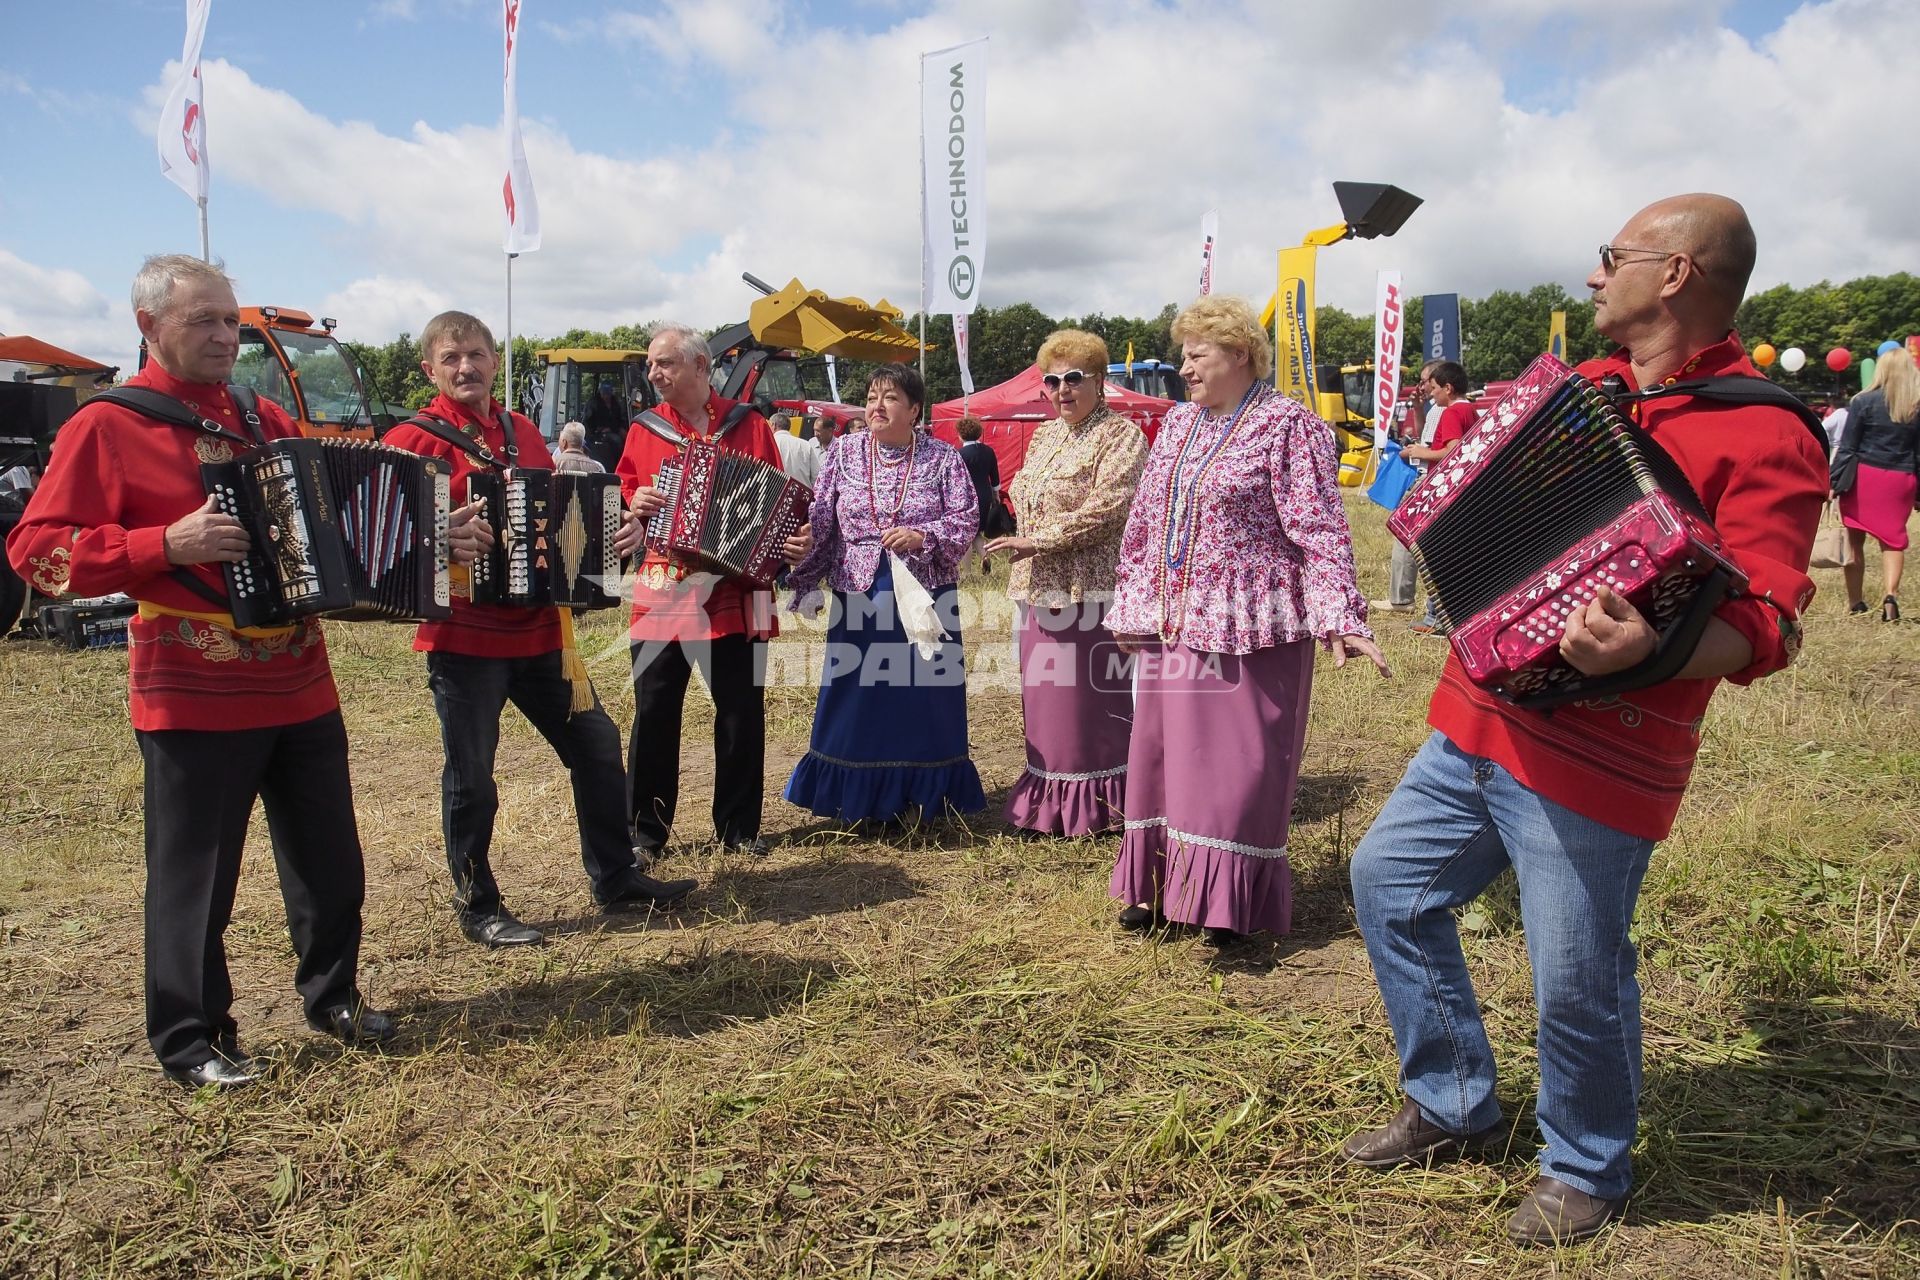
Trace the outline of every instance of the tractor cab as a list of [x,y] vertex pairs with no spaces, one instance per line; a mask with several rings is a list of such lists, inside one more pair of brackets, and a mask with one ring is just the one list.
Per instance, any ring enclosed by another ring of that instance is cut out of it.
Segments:
[[1175,401],[1185,401],[1186,387],[1176,364],[1155,359],[1111,363],[1107,368],[1107,382],[1137,393]]
[[640,412],[657,404],[658,398],[646,377],[645,350],[582,348],[539,350],[535,355],[541,366],[534,383],[537,405],[530,412],[550,448],[557,441],[561,428],[576,420],[587,429],[587,451],[611,472],[623,449],[628,425]]
[[349,350],[333,337],[336,320],[322,317],[317,326],[310,314],[289,308],[243,307],[233,382],[250,387],[285,410],[305,435],[372,439],[397,421]]

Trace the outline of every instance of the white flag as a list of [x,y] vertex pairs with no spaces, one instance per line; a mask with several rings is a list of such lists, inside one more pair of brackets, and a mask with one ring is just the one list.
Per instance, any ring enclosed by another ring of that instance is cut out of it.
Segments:
[[1393,419],[1400,385],[1400,365],[1405,346],[1401,273],[1397,270],[1382,270],[1377,273],[1374,369],[1375,386],[1374,445],[1377,450],[1383,448]]
[[969,314],[975,307],[986,258],[986,149],[984,107],[987,73],[987,39],[922,55],[923,180],[925,191],[923,214],[923,270],[928,314]]
[[975,389],[970,369],[969,344],[969,321],[965,314],[956,313],[952,316],[955,344],[955,351],[962,383],[963,396],[970,397]]
[[1199,291],[1200,296],[1208,296],[1212,290],[1214,262],[1219,231],[1217,210],[1208,210],[1201,219],[1202,253],[1202,262]]
[[517,93],[517,61],[521,0],[503,0],[505,41],[504,116],[507,147],[507,164],[503,195],[507,222],[504,246],[507,253],[531,252],[540,248],[541,236],[539,212],[522,138]]
[[186,0],[187,25],[180,74],[171,89],[161,113],[156,131],[161,173],[197,201],[204,201],[208,193],[209,179],[200,61],[212,0]]

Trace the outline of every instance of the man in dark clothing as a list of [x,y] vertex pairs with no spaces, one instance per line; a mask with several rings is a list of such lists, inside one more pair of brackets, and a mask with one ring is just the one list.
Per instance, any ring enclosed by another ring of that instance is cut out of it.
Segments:
[[587,452],[610,474],[621,455],[630,419],[620,389],[610,378],[602,377],[581,421],[587,430]]
[[[975,489],[979,506],[981,536],[998,536],[1012,531],[1007,526],[999,496],[1000,480],[997,456],[991,447],[981,441],[984,425],[978,418],[963,417],[955,426],[962,443],[960,452]],[[984,572],[991,572],[991,562],[983,558],[982,567]]]

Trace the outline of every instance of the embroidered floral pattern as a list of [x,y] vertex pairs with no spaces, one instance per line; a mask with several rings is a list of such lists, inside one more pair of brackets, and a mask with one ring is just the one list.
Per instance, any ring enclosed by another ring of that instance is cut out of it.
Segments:
[[[32,568],[30,580],[34,589],[46,595],[59,595],[65,592],[71,573],[71,551],[69,547],[54,547],[45,557],[30,557],[28,562]],[[80,532],[75,530],[75,538]]]
[[321,641],[322,633],[317,623],[306,620],[283,634],[261,637],[240,636],[220,625],[187,618],[179,618],[175,627],[159,631],[155,639],[163,646],[179,646],[197,651],[204,660],[216,663],[236,661],[266,663],[279,656],[297,658]]
[[1030,440],[1025,462],[1009,489],[1021,535],[1034,539],[1040,549],[1030,558],[1011,565],[1007,591],[1011,599],[1054,609],[1111,596],[1122,535],[1148,453],[1145,436],[1133,421],[1102,407],[1072,426],[1057,418],[1040,426]]

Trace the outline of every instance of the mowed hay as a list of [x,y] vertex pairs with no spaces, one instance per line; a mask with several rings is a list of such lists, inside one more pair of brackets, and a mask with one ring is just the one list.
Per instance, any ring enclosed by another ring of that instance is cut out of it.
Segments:
[[[1920,1274],[1920,858],[1920,628],[1844,617],[1837,573],[1822,573],[1806,654],[1791,673],[1718,695],[1680,828],[1656,853],[1640,909],[1648,1067],[1636,1197],[1623,1227],[1559,1254],[1510,1251],[1501,1224],[1532,1178],[1532,995],[1510,882],[1463,912],[1463,935],[1518,1126],[1503,1156],[1379,1177],[1340,1164],[1335,1146],[1397,1105],[1393,1050],[1348,902],[1346,860],[1418,743],[1444,644],[1408,635],[1405,615],[1377,619],[1397,679],[1321,659],[1295,830],[1296,933],[1216,954],[1187,934],[1146,941],[1115,931],[1105,888],[1113,839],[1032,844],[1010,839],[996,811],[1023,760],[1004,606],[969,621],[972,739],[994,812],[885,841],[817,822],[777,798],[812,720],[811,665],[787,659],[769,695],[768,860],[729,857],[710,845],[711,707],[697,687],[689,694],[678,846],[663,870],[704,880],[688,910],[649,918],[602,918],[587,896],[566,777],[546,745],[510,710],[500,750],[496,868],[510,907],[551,934],[545,949],[489,954],[463,941],[452,922],[439,832],[437,723],[407,628],[328,627],[348,722],[369,885],[362,983],[404,1026],[393,1054],[349,1053],[304,1029],[264,826],[256,822],[229,940],[243,1041],[274,1064],[262,1085],[230,1096],[188,1095],[160,1078],[141,1031],[141,770],[124,714],[124,657],[0,645],[0,704],[9,735],[0,870],[0,1273],[21,1275],[770,1276],[1899,1276]],[[581,628],[604,699],[624,730],[633,712],[619,618],[597,614]],[[1388,547],[1378,510],[1352,502],[1364,587],[1383,595]],[[818,631],[794,627],[775,651],[818,643]],[[965,582],[997,599],[1005,572]]]

